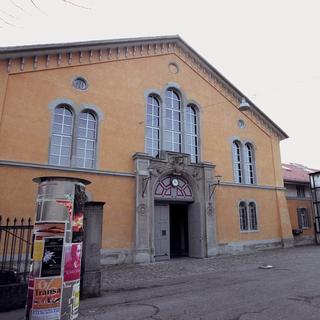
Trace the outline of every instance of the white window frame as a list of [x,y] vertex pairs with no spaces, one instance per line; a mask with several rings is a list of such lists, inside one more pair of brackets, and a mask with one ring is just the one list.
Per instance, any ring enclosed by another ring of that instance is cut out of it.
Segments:
[[[161,110],[160,108],[161,104],[158,96],[154,94],[150,94],[147,98],[146,115],[146,123],[145,144],[145,148],[146,152],[154,157],[158,157],[160,152],[160,140],[161,118],[160,114]],[[155,107],[158,110],[156,115],[154,111]],[[148,144],[149,140],[151,144],[150,148]],[[150,122],[149,124],[148,118],[150,118]]]
[[[178,152],[182,152],[182,109],[181,98],[179,94],[176,90],[172,88],[167,88],[165,95],[164,118],[164,150]],[[174,115],[177,116],[176,120]],[[175,104],[177,104],[177,109],[175,105]],[[168,113],[170,115],[168,118]]]
[[245,180],[246,184],[255,184],[255,154],[253,145],[250,143],[245,143],[244,147],[245,171]]
[[[51,111],[51,130],[49,138],[48,157],[48,164],[55,166],[71,168],[92,169],[96,169],[97,165],[98,151],[98,147],[97,140],[98,142],[99,122],[103,117],[103,113],[95,106],[84,104],[77,106],[75,104],[72,100],[66,99],[57,99],[49,104],[49,108]],[[94,139],[95,137],[94,148],[94,158],[90,167],[86,166],[79,166],[77,163],[77,157],[76,159],[77,152],[78,126],[80,113],[90,112],[95,118],[96,123],[95,132]],[[52,150],[55,145],[54,142],[55,138],[54,138],[57,134],[54,129],[56,124],[55,118],[56,110],[64,106],[68,111],[72,113],[72,126],[71,135],[67,135],[71,140],[71,150],[68,157],[68,163],[64,164],[59,161],[58,163],[52,161],[51,156],[54,156],[56,154],[52,154]]]
[[[149,156],[158,157],[147,145],[147,139],[151,140],[148,131],[151,128],[147,122],[148,110],[148,101],[149,97],[154,96],[158,100],[160,105],[159,116],[159,154],[162,150],[165,151],[180,152],[189,154],[192,163],[198,163],[201,161],[200,120],[200,109],[198,104],[192,100],[187,100],[178,85],[169,83],[161,92],[155,89],[148,89],[145,93],[146,108],[145,135],[145,151]],[[195,126],[193,134],[187,130],[188,115],[187,110],[191,106],[195,113]],[[173,108],[173,100],[179,102],[180,110]],[[192,151],[187,145],[187,141],[192,135]],[[178,98],[176,99],[172,99],[174,93]],[[179,116],[174,119],[174,113]]]
[[196,163],[198,163],[199,157],[199,144],[198,121],[198,115],[197,111],[196,106],[192,104],[188,104],[185,109],[185,152],[191,156],[191,162]]
[[241,184],[253,185],[257,184],[256,171],[256,156],[255,147],[253,143],[249,142],[244,142],[237,138],[233,138],[231,146],[232,152],[232,162],[234,178],[234,182]]
[[235,139],[232,143],[233,164],[234,176],[235,182],[238,183],[243,183],[243,177],[242,158],[241,145],[240,141],[236,140]]
[[[240,231],[241,233],[254,232],[259,232],[259,222],[258,218],[257,205],[255,201],[251,200],[241,200],[238,204],[238,212]],[[253,213],[251,209],[253,206],[254,210],[254,216],[253,216],[252,212]],[[246,223],[245,225],[243,222],[244,220]],[[244,217],[242,216],[245,215]]]
[[[95,114],[90,110],[84,110],[79,113],[78,120],[77,132],[76,137],[76,149],[75,153],[76,163],[76,167],[83,168],[91,169],[95,168],[96,158],[96,150],[97,128],[97,118]],[[81,126],[81,122],[86,122],[84,127]],[[81,130],[84,131],[84,134],[80,134]],[[83,152],[83,156],[80,155],[80,151]],[[84,146],[80,146],[81,143]],[[88,165],[89,162],[92,165]],[[82,116],[86,115],[86,117]]]
[[[74,125],[74,113],[70,107],[66,104],[62,104],[57,106],[54,110],[52,122],[52,128],[50,145],[49,154],[49,164],[68,167],[71,165],[72,148],[72,144]],[[71,124],[66,124],[66,118],[71,118]],[[63,142],[70,139],[70,143],[66,146]],[[68,149],[68,154],[63,154],[63,149]],[[57,122],[56,119],[57,117],[61,117],[61,121]],[[62,127],[59,131],[54,128],[58,126]],[[59,149],[58,153],[54,153],[54,149]],[[58,158],[58,161],[53,161],[53,157]],[[63,163],[63,159],[67,159],[67,163]],[[62,114],[58,113],[58,110],[62,110]],[[58,143],[54,143],[58,139],[61,141]],[[69,133],[64,132],[68,129]]]

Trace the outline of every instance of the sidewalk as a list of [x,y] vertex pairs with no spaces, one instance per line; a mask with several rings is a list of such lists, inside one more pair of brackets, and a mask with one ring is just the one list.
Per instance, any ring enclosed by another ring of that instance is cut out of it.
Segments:
[[[186,283],[190,277],[208,274],[212,274],[226,272],[239,272],[251,269],[258,269],[260,265],[268,264],[279,270],[286,270],[291,265],[293,261],[303,268],[303,263],[308,263],[310,264],[314,255],[319,255],[320,246],[308,246],[295,248],[270,250],[234,256],[220,256],[204,259],[199,259],[183,258],[149,264],[129,265],[113,265],[103,267],[102,280],[102,296],[98,298],[87,299],[80,301],[80,315],[79,319],[105,319],[100,315],[110,307],[123,303],[127,303],[132,299],[132,295],[138,296],[144,289],[159,288],[166,286],[173,286],[180,283]],[[0,318],[6,320],[20,320],[24,319],[24,309],[14,311],[5,313],[0,313]],[[134,310],[131,310],[132,319],[134,319]]]

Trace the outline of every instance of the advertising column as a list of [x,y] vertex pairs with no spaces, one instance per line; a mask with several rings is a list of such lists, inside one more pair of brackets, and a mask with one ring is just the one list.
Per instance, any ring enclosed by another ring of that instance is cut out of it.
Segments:
[[28,297],[26,309],[26,319],[45,320],[74,319],[78,318],[82,246],[84,232],[83,227],[83,209],[86,201],[85,188],[89,181],[81,179],[65,177],[42,177],[32,180],[39,184],[38,190],[36,215],[33,238],[32,262],[28,288]]

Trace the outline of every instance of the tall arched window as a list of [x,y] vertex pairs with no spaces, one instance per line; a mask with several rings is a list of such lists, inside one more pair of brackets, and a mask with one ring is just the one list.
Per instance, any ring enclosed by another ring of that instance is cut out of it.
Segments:
[[249,205],[249,214],[250,230],[257,230],[258,228],[257,219],[256,206],[254,202],[250,202]]
[[166,91],[165,110],[165,119],[164,142],[164,149],[170,151],[182,152],[182,148],[181,131],[181,100],[178,94],[173,89],[169,89]]
[[242,183],[243,179],[242,174],[242,168],[241,146],[239,141],[234,141],[232,146],[233,150],[233,161],[234,171],[235,181],[238,183]]
[[72,139],[73,125],[73,115],[67,105],[60,105],[55,108],[54,112],[52,128],[51,141],[49,156],[49,164],[63,166],[70,166],[71,162]]
[[240,230],[243,231],[247,231],[248,229],[248,219],[247,210],[247,206],[245,202],[241,202],[239,205],[239,212],[240,226]]
[[145,140],[146,147],[146,151],[150,156],[156,157],[159,155],[160,147],[160,105],[159,101],[155,96],[149,95],[147,99],[146,122],[146,142]]
[[185,152],[191,155],[191,161],[197,163],[198,161],[198,132],[197,121],[198,123],[196,109],[194,105],[188,105],[185,110],[186,116],[186,123],[185,127],[186,133]]
[[145,140],[145,152],[151,156],[158,157],[161,150],[186,153],[190,155],[190,161],[197,164],[200,160],[200,152],[199,107],[194,103],[184,103],[183,95],[179,89],[168,87],[163,92],[163,96],[158,92],[148,92],[146,103]]
[[77,133],[76,152],[76,166],[84,168],[94,168],[96,159],[96,145],[97,125],[97,121],[95,115],[89,111],[85,111],[80,113],[79,117]]
[[247,143],[246,142],[244,150],[245,154],[245,171],[246,183],[249,184],[254,184],[255,182],[255,177],[254,158],[254,149],[252,145],[253,144]]

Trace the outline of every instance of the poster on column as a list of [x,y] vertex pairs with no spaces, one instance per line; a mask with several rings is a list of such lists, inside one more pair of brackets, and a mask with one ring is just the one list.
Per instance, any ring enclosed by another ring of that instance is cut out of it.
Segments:
[[76,319],[78,316],[79,309],[80,291],[80,281],[74,281],[72,282],[64,283],[63,288],[62,304],[61,309],[61,320],[65,320]]
[[41,266],[41,277],[45,277],[60,276],[61,274],[62,257],[63,247],[64,238],[60,237],[49,237],[44,239],[44,249],[42,261]]
[[52,237],[57,236],[64,237],[65,231],[65,223],[63,222],[36,222],[34,228],[35,241],[36,240],[41,240],[46,237]]
[[73,243],[71,244],[66,244],[65,247],[65,255],[64,276],[64,282],[79,280],[80,279],[81,267],[82,244],[83,243]]
[[61,305],[62,289],[62,277],[55,277],[51,278],[35,278],[34,283],[34,290],[32,308],[32,320],[44,320],[42,319],[51,320],[59,320],[60,318]]
[[74,210],[72,222],[72,241],[73,243],[78,242],[78,243],[83,241],[83,236],[84,228],[83,230],[84,214],[84,205],[87,200],[87,197],[85,191],[84,186],[76,185],[75,188],[74,206]]

